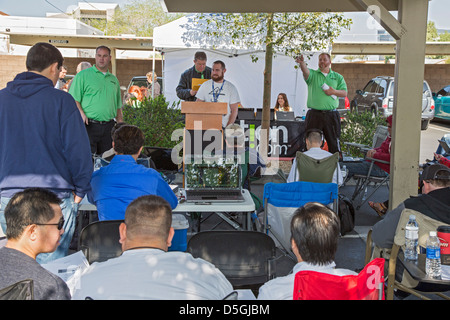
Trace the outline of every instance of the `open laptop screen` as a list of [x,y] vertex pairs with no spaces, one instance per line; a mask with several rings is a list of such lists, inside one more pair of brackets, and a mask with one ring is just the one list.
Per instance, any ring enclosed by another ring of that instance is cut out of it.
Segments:
[[217,161],[209,161],[208,159],[198,163],[198,161],[189,163],[185,163],[185,189],[240,189],[241,183],[241,166],[233,158],[233,161],[225,161],[225,159],[220,159]]

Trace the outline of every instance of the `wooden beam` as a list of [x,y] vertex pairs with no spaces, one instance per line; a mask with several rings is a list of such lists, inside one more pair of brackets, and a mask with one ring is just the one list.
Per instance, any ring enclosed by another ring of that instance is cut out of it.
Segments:
[[3,34],[9,35],[11,44],[15,44],[31,46],[38,42],[45,42],[50,43],[59,48],[71,48],[90,49],[94,49],[101,45],[122,50],[153,50],[153,38],[149,37],[118,37],[120,36],[113,37],[88,35],[86,36],[49,35],[37,34],[32,34],[12,33],[4,32]]
[[357,0],[361,7],[366,11],[387,31],[392,35],[395,40],[399,40],[406,32],[406,28],[402,25],[399,22],[379,0]]
[[[332,54],[339,55],[396,55],[396,46],[397,44],[394,40],[389,42],[334,42],[332,48]],[[425,49],[425,55],[450,55],[450,42],[427,42]]]
[[[288,0],[268,1],[240,0],[215,1],[206,0],[159,0],[166,12],[172,12],[195,13],[199,12],[218,13],[233,13],[256,12],[272,13],[281,12],[343,12],[364,11],[359,5],[356,0]],[[399,0],[380,0],[380,2],[387,10],[392,11],[398,10],[398,4]]]
[[408,32],[397,42],[397,49],[395,71],[394,105],[391,152],[390,189],[389,209],[394,208],[411,196],[417,195],[418,189],[421,126],[422,98],[424,71],[424,63],[428,5],[428,0],[402,0],[399,15],[399,21],[408,28]]

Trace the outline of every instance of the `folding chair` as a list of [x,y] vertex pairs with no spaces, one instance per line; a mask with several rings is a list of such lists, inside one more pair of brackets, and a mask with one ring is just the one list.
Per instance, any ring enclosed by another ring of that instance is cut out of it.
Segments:
[[[369,158],[365,158],[371,162],[367,175],[359,175],[357,174],[353,175],[353,179],[357,181],[355,187],[351,200],[355,202],[357,211],[359,210],[364,203],[378,190],[381,186],[386,185],[387,188],[389,188],[389,183],[390,175],[388,174],[384,177],[371,176],[372,169],[376,162],[380,163],[389,164],[389,162],[377,159]],[[368,188],[372,184],[373,188],[374,188],[368,196],[367,193]],[[357,205],[355,200],[359,197],[357,196],[361,196],[361,200]]]
[[315,159],[301,152],[296,152],[296,161],[297,169],[296,173],[299,172],[299,178],[294,180],[303,181],[321,183],[330,183],[332,182],[334,171],[338,176],[339,170],[336,170],[338,165],[339,157],[339,153],[337,152],[330,156],[326,158],[320,159]]
[[309,202],[318,202],[327,205],[332,203],[338,199],[338,185],[333,183],[319,183],[299,181],[288,183],[267,183],[264,188],[264,192],[263,199],[264,203],[263,226],[263,232],[268,234],[274,238],[283,251],[296,262],[296,257],[290,249],[290,223],[294,212],[300,207]]
[[120,237],[119,232],[119,226],[124,220],[106,220],[104,221],[98,221],[91,223],[84,228],[82,230],[79,237],[79,244],[78,248],[82,251],[89,263],[106,261],[108,259],[120,256],[122,252],[122,248],[119,242]]
[[[294,178],[296,181],[300,181],[320,183],[332,183],[334,174],[336,174],[336,181],[339,185],[340,174],[340,170],[338,170],[339,153],[337,152],[330,156],[322,159],[316,159],[309,156],[301,152],[296,152],[296,161],[297,169],[295,172]],[[333,210],[338,213],[338,205],[339,201],[333,201]],[[297,172],[300,174],[297,180]]]
[[388,126],[378,125],[375,131],[372,142],[372,146],[370,146],[362,144],[349,142],[344,142],[344,144],[350,147],[353,147],[357,149],[365,155],[369,150],[375,148],[380,147],[383,142],[385,141],[388,136]]
[[32,279],[26,279],[15,283],[5,288],[0,289],[0,300],[34,300],[34,283]]
[[254,231],[203,231],[192,236],[187,245],[187,252],[191,253],[195,258],[201,258],[215,265],[225,276],[235,288],[246,288],[255,289],[276,276],[276,266],[275,262],[276,248],[274,241],[270,237],[263,233]]
[[[372,168],[376,162],[380,163],[389,164],[389,162],[377,159],[370,158],[366,157],[365,159],[371,161],[370,167],[367,175],[354,175],[353,178],[356,182],[356,185],[351,199],[353,201],[364,192],[361,199],[360,203],[355,205],[357,210],[383,185],[386,185],[389,189],[389,175],[382,177],[376,177],[371,175]],[[363,145],[363,144],[345,142],[343,143],[347,145],[358,149],[365,155],[369,150],[380,147],[383,142],[385,141],[388,136],[388,127],[386,126],[378,125],[375,132],[372,143],[372,146]],[[367,197],[367,190],[371,183],[374,188],[371,193]]]
[[349,275],[341,276],[311,271],[300,271],[295,276],[293,299],[296,300],[384,300],[384,259],[378,258],[372,261],[357,275]]
[[445,299],[450,300],[448,296],[442,293],[450,290],[450,280],[436,280],[425,277],[424,266],[425,255],[420,253],[418,261],[413,263],[413,268],[414,274],[410,274],[404,266],[403,251],[405,244],[405,227],[411,214],[416,215],[416,220],[419,225],[419,247],[426,247],[426,241],[430,231],[434,231],[440,226],[448,226],[447,224],[431,218],[417,211],[409,209],[404,209],[401,214],[400,219],[395,234],[393,247],[389,249],[385,249],[374,246],[371,235],[373,230],[369,230],[366,246],[366,254],[365,258],[366,262],[372,258],[382,256],[389,260],[388,268],[386,300],[393,300],[394,292],[397,289],[412,294],[417,297],[424,300],[431,300],[423,293],[434,294]]

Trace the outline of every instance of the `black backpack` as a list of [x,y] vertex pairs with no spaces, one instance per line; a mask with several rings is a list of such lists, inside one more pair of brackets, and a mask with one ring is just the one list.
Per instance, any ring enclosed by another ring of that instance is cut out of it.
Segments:
[[340,226],[341,234],[342,236],[351,231],[354,229],[355,221],[355,210],[352,201],[344,195],[339,194],[339,198],[338,211],[338,216],[340,220]]

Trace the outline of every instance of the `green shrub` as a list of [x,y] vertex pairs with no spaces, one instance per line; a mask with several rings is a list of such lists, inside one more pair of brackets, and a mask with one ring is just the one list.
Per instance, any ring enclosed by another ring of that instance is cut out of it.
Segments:
[[375,115],[371,112],[367,111],[363,113],[359,113],[356,111],[348,112],[345,121],[342,126],[341,138],[340,139],[342,152],[349,156],[356,157],[364,157],[364,154],[361,153],[358,148],[348,146],[343,142],[350,142],[362,144],[369,146],[372,146],[373,138],[377,126],[382,125],[387,126],[385,118],[379,115]]
[[123,114],[124,122],[138,127],[144,132],[145,138],[145,146],[161,147],[166,148],[173,148],[177,143],[177,141],[171,141],[172,133],[177,129],[184,128],[184,119],[180,109],[177,105],[174,104],[170,107],[164,96],[162,95],[154,98],[145,98],[140,102],[133,104],[140,107],[133,107],[129,105],[124,105],[123,110]]

